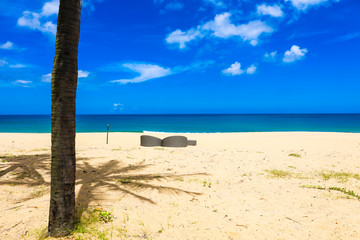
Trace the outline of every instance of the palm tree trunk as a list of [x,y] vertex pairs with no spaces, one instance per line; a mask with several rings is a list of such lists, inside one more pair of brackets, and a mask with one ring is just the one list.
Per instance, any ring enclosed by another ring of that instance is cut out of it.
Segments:
[[81,0],[60,0],[59,12],[57,26],[56,45],[52,76],[51,90],[52,96],[51,139],[52,144],[51,149],[51,193],[48,230],[50,236],[60,236],[69,234],[74,226],[75,202],[75,175],[76,169],[75,146],[75,135],[76,93],[78,74],[77,59],[80,30]]

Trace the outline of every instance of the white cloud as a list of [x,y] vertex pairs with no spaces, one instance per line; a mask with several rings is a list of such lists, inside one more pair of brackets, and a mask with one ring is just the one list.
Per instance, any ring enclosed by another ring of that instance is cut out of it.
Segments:
[[24,87],[29,87],[29,84],[33,83],[31,82],[33,81],[21,80],[17,80],[11,83],[14,85],[16,85]]
[[119,103],[114,103],[113,106],[114,111],[115,110],[120,110],[121,112],[124,108],[125,104]]
[[271,6],[264,4],[260,4],[262,5],[257,5],[257,11],[258,15],[269,15],[275,17],[282,17],[283,15],[283,11],[281,10],[281,6],[274,4],[276,5]]
[[195,29],[193,28],[185,32],[178,29],[170,34],[168,36],[166,39],[167,43],[178,43],[180,49],[185,48],[187,43],[198,38],[209,36],[214,36],[220,38],[227,38],[235,36],[241,37],[244,41],[248,41],[252,45],[257,45],[259,36],[264,33],[270,33],[274,31],[273,29],[264,22],[258,20],[249,22],[245,24],[237,25],[233,24],[230,20],[231,13],[226,12],[225,13],[216,15],[214,20],[206,22],[203,26],[199,26]]
[[285,0],[286,2],[290,1],[291,2],[293,6],[299,10],[305,10],[309,7],[321,4],[330,1],[328,0]]
[[184,32],[178,29],[167,36],[166,41],[166,42],[170,44],[175,43],[179,44],[179,48],[182,49],[184,49],[185,48],[187,43],[199,37],[202,37],[202,35],[199,30],[193,29],[187,30],[189,31]]
[[272,61],[274,61],[276,59],[277,55],[277,51],[272,51],[274,52],[266,53],[264,55],[265,60]]
[[52,73],[48,73],[50,74],[43,75],[42,78],[42,82],[51,82]]
[[247,68],[246,73],[249,74],[254,74],[256,72],[257,68],[255,65],[251,65],[251,66]]
[[24,11],[26,12],[23,12],[23,16],[19,18],[17,24],[20,26],[27,27],[34,30],[38,30],[45,33],[50,33],[55,35],[56,33],[56,25],[54,24],[50,21],[44,22],[41,15],[37,13],[28,11]]
[[300,60],[305,57],[305,56],[308,51],[306,48],[300,49],[300,47],[296,45],[293,45],[290,50],[287,50],[284,55],[283,60],[283,62],[289,63],[292,62],[299,60]]
[[2,44],[0,44],[0,49],[7,49],[8,50],[16,48],[15,47],[15,46],[12,42],[8,41],[6,43]]
[[56,25],[52,21],[48,21],[47,19],[48,17],[58,13],[59,7],[59,2],[58,0],[54,0],[50,2],[46,2],[43,6],[42,10],[40,13],[28,11],[23,11],[23,16],[18,19],[17,24],[20,26],[27,27],[31,29],[40,31],[46,33],[56,34]]
[[203,25],[202,29],[206,30],[210,30],[213,31],[213,35],[217,37],[223,38],[227,38],[231,36],[238,35],[238,30],[236,26],[230,22],[230,18],[231,14],[227,12],[225,13],[216,15],[214,20],[208,22]]
[[59,8],[59,0],[54,0],[50,2],[46,2],[43,6],[41,14],[43,16],[50,16],[54,14],[58,14]]
[[13,64],[8,66],[11,68],[24,68],[29,66],[22,64],[21,64]]
[[237,75],[239,75],[245,72],[241,69],[241,64],[238,62],[236,62],[232,64],[231,65],[229,68],[223,70],[222,72],[227,75],[233,75],[231,76]]
[[204,24],[202,29],[212,31],[214,36],[221,38],[228,38],[234,36],[239,36],[245,41],[250,41],[250,44],[256,45],[258,41],[258,37],[263,33],[270,33],[274,30],[263,22],[258,20],[249,22],[248,24],[235,25],[231,23],[230,18],[231,14],[227,12],[224,13],[216,15],[215,19]]
[[135,77],[131,79],[126,79],[114,80],[110,82],[116,82],[125,84],[126,83],[137,83],[146,81],[151,79],[163,77],[167,76],[171,74],[172,74],[171,69],[167,68],[164,68],[160,66],[151,64],[133,63],[127,63],[122,65],[122,66],[131,70],[138,73],[140,76]]
[[8,62],[3,59],[0,59],[0,67],[2,67],[8,64]]
[[236,61],[235,63],[231,64],[232,65],[228,68],[223,70],[222,73],[226,75],[232,75],[230,76],[240,75],[244,73],[249,74],[251,74],[250,75],[255,73],[257,69],[257,67],[253,64],[244,71],[245,70],[241,69],[241,63],[240,63]]
[[89,76],[90,72],[81,70],[78,70],[78,78],[87,78]]
[[172,2],[168,3],[165,7],[166,10],[180,10],[184,8],[184,4],[180,2]]

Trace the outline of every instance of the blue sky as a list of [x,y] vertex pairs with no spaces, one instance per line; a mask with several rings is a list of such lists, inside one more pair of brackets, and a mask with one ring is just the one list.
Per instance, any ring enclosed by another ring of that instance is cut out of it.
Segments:
[[[135,0],[129,1],[107,0],[83,0],[81,31],[79,47],[79,74],[77,98],[77,113],[82,114],[238,113],[360,113],[360,0],[265,0],[261,1],[239,0]],[[58,1],[26,0],[0,0],[0,114],[51,114],[50,81],[54,54]]]

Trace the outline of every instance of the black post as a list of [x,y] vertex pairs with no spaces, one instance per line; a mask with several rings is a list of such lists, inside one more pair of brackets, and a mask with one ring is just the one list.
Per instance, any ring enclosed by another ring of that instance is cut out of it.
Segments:
[[108,144],[108,140],[109,130],[109,124],[107,124],[107,133],[106,144]]

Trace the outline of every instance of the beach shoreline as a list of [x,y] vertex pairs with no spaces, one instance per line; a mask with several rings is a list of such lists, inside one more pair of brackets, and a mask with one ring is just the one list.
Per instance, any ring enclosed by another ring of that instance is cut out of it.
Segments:
[[[110,212],[116,217],[112,223],[105,223],[100,227],[115,239],[124,239],[124,230],[128,239],[148,238],[153,239],[335,239],[360,239],[360,216],[356,213],[360,207],[360,201],[355,197],[335,189],[344,189],[360,195],[360,133],[306,132],[252,132],[230,133],[140,133],[109,132],[109,145],[105,133],[77,133],[77,183],[76,187],[78,207],[85,206],[89,209],[99,207]],[[46,226],[48,219],[51,133],[0,133],[0,208],[2,212],[0,219],[0,239],[35,239],[35,232]],[[197,141],[197,145],[184,148],[140,147],[140,135],[151,135],[162,138],[173,135],[182,135]]]

